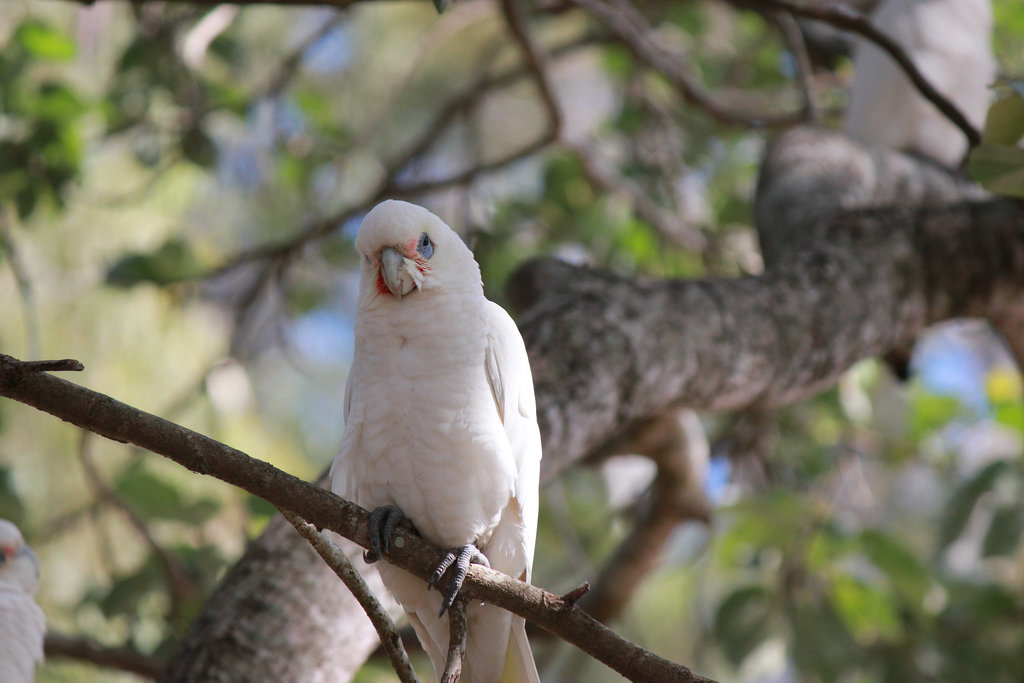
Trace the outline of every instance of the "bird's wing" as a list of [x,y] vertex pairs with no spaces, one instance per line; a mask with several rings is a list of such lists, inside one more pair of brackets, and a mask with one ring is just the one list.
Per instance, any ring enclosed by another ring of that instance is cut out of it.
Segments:
[[515,535],[525,551],[525,564],[508,573],[518,577],[521,572],[525,572],[524,579],[529,581],[536,536],[541,441],[536,416],[536,407],[533,382],[526,350],[521,336],[513,320],[499,305],[487,301],[487,317],[488,327],[486,353],[486,375],[515,460],[516,478],[513,496],[508,512],[520,518],[516,520],[502,520],[492,542],[514,542]]
[[[329,473],[330,489],[338,495],[346,496],[347,488],[348,468],[341,462],[346,455],[348,440],[343,436],[341,446],[332,463]],[[346,432],[349,432],[351,427],[351,413],[354,378],[356,369],[353,363],[347,378],[344,392],[343,417]]]
[[29,683],[34,680],[34,673],[36,664],[43,661],[43,639],[45,631],[45,618],[41,610],[30,595],[18,589],[9,589],[0,582],[0,679],[6,683]]

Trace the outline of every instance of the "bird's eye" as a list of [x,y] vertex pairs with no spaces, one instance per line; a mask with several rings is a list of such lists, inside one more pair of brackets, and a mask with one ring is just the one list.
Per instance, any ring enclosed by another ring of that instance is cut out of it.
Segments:
[[418,243],[417,250],[420,255],[426,259],[431,259],[433,252],[433,245],[427,233],[424,232],[421,236]]

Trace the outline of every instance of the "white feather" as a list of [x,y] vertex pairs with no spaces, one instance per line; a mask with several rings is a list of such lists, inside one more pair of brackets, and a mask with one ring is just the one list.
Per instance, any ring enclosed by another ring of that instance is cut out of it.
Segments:
[[0,568],[0,683],[32,683],[36,665],[43,661],[43,640],[45,632],[45,616],[33,599],[38,582],[38,569],[34,556],[27,547],[18,528],[7,520],[0,520],[0,552],[4,556]]
[[[399,506],[426,539],[448,549],[473,542],[487,557],[492,568],[529,581],[535,541],[541,449],[530,370],[524,343],[509,315],[484,297],[478,266],[462,240],[438,218],[421,207],[390,200],[376,207],[365,219],[355,244],[365,258],[355,328],[355,353],[346,388],[344,437],[332,469],[332,490],[368,509],[390,504]],[[514,652],[512,669],[524,683],[540,681],[526,639],[523,620],[493,606],[469,605],[467,647],[462,680],[468,683],[493,683],[502,677],[508,652]],[[448,635],[448,619],[437,617],[441,598],[437,591],[427,592],[424,582],[382,562],[380,576],[405,609],[439,677],[443,671]],[[384,247],[394,247],[410,260],[404,265],[423,277],[418,290],[398,299],[380,287],[377,256]],[[432,241],[433,255],[414,265],[416,242],[425,231]]]
[[[957,106],[975,127],[981,127],[989,100],[988,88],[995,77],[996,63],[991,49],[992,11],[989,0],[883,0],[871,15],[872,23],[902,47],[926,79]],[[957,165],[966,150],[967,139],[934,105],[923,97],[891,58],[872,43],[862,39],[858,44],[854,58],[855,74],[845,121],[845,130],[867,143],[928,156],[947,165]]]

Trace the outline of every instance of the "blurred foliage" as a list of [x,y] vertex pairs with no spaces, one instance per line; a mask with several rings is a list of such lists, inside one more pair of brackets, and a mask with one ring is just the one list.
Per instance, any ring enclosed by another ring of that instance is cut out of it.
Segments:
[[987,114],[981,144],[971,150],[968,160],[968,169],[972,177],[989,190],[995,193],[1024,199],[1024,149],[1019,146],[1024,137],[1024,81],[1013,81],[992,105]]
[[[527,146],[544,128],[543,112],[525,78],[480,88],[518,63],[502,18],[486,3],[366,3],[345,10],[221,6],[213,10],[176,3],[33,3],[18,0],[0,4],[0,301],[0,348],[16,356],[28,354],[37,325],[42,357],[79,357],[88,370],[74,380],[215,437],[300,476],[312,477],[331,460],[341,432],[341,396],[351,352],[357,263],[351,245],[361,214],[391,169],[393,187],[438,179]],[[716,450],[715,466],[724,471],[712,530],[685,524],[620,623],[626,636],[722,681],[1017,681],[1024,666],[1022,405],[1019,375],[994,362],[957,371],[975,384],[970,396],[917,381],[895,386],[878,364],[866,361],[850,372],[838,387],[780,412],[777,449],[765,458],[769,481],[754,487]],[[713,120],[579,15],[567,11],[536,21],[555,65],[571,145],[557,145],[459,185],[417,196],[468,238],[481,264],[489,296],[500,301],[510,272],[540,253],[656,277],[733,276],[760,272],[750,201],[765,133]],[[274,512],[267,503],[124,446],[91,439],[26,407],[0,403],[0,516],[19,522],[43,561],[41,601],[51,628],[165,657],[225,570]],[[664,2],[642,9],[711,95],[749,114],[800,109],[792,57],[772,24],[757,14],[712,2]],[[632,524],[634,506],[611,508],[600,471],[580,468],[545,490],[534,581],[558,592],[592,579]],[[997,0],[995,44],[1006,76],[969,167],[991,190],[1013,194],[1021,187],[1022,100],[1024,5]],[[538,658],[554,680],[615,681],[606,669],[552,643],[538,643]],[[137,680],[129,675],[53,658],[39,672],[40,683]],[[850,73],[840,58],[837,72],[821,74],[818,95],[830,124]],[[448,101],[466,91],[476,94],[432,140],[420,141]],[[322,237],[278,250],[278,260],[245,259],[246,250],[283,243],[308,229]],[[576,145],[585,145],[624,182],[608,185],[592,173]],[[638,216],[635,192],[682,222],[674,226]],[[709,242],[704,253],[681,247],[680,230],[699,231]],[[389,680],[387,665],[376,661],[361,672],[361,680]],[[726,421],[704,415],[712,436],[728,436]],[[172,589],[171,565],[185,582]]]

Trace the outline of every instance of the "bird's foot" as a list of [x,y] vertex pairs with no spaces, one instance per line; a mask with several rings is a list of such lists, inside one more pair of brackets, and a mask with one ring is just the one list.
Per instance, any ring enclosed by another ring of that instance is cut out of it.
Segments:
[[448,588],[443,597],[441,609],[438,616],[443,616],[445,612],[453,603],[464,581],[471,563],[479,564],[489,568],[489,562],[480,550],[472,543],[461,547],[451,549],[434,571],[428,582],[428,590],[434,587],[450,567],[453,567],[453,575],[450,580]]
[[369,516],[369,530],[371,550],[363,552],[364,562],[373,563],[381,559],[390,546],[391,537],[395,529],[404,521],[408,519],[402,510],[394,505],[383,505],[372,510]]

